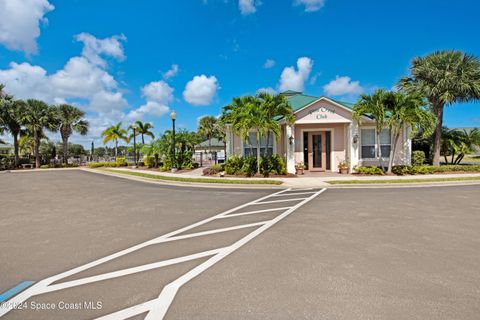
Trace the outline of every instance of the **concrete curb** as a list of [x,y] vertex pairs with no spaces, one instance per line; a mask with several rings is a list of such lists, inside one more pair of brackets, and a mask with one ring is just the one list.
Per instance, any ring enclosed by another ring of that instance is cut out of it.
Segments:
[[92,169],[85,168],[81,168],[82,171],[122,178],[136,181],[143,182],[160,185],[169,186],[187,187],[225,189],[225,188],[234,189],[253,189],[274,190],[278,190],[287,189],[288,187],[280,185],[266,185],[244,184],[230,184],[200,183],[180,182],[163,180],[159,180],[151,178],[141,177],[120,173],[117,173],[109,171],[103,171]]
[[332,189],[352,189],[359,188],[364,189],[395,188],[414,188],[437,187],[442,187],[463,186],[480,185],[480,180],[476,181],[457,181],[423,182],[397,183],[389,184],[382,183],[376,184],[356,184],[334,185],[330,185],[325,188]]

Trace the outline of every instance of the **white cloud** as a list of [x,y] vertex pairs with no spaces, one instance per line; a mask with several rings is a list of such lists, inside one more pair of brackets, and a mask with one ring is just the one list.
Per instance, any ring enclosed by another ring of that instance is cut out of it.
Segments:
[[274,88],[270,87],[264,87],[266,88],[261,88],[257,90],[257,93],[265,92],[266,93],[273,95],[277,94],[277,92]]
[[267,59],[264,64],[263,67],[263,68],[267,69],[271,68],[275,65],[275,61],[272,59]]
[[86,33],[81,33],[75,36],[76,40],[83,43],[84,45],[82,52],[82,55],[94,64],[99,65],[104,67],[106,64],[105,60],[100,56],[103,55],[112,57],[120,61],[125,59],[124,51],[122,41],[126,41],[126,37],[122,34],[123,35],[115,35],[109,38],[99,39],[90,34]]
[[44,15],[53,10],[54,6],[49,3],[48,0],[2,0],[0,3],[0,42],[11,50],[23,51],[28,54],[32,54],[37,52],[37,45],[36,40],[40,34],[40,22],[48,23]]
[[177,64],[172,64],[171,68],[170,68],[167,72],[163,73],[163,77],[166,81],[167,80],[177,75],[179,68]]
[[146,85],[142,88],[142,95],[146,98],[147,102],[143,105],[136,109],[129,112],[126,119],[133,120],[142,120],[145,116],[149,115],[151,116],[160,117],[169,112],[169,108],[168,103],[173,100],[173,93],[174,89],[169,86],[165,81],[155,81],[157,82],[152,82]]
[[355,95],[360,94],[364,92],[364,88],[361,86],[359,81],[352,81],[350,77],[346,76],[336,76],[336,79],[331,81],[323,87],[324,90],[327,95],[335,96],[348,95]]
[[297,59],[297,71],[294,66],[284,68],[281,75],[280,79],[279,88],[280,91],[292,90],[296,91],[303,92],[304,88],[304,82],[308,79],[312,69],[313,64],[313,60],[307,57],[302,57]]
[[89,137],[98,138],[101,131],[109,125],[121,120],[126,116],[123,111],[129,104],[118,87],[118,83],[108,71],[103,57],[108,56],[118,59],[124,59],[123,48],[115,43],[121,37],[114,37],[103,39],[97,39],[84,33],[81,40],[85,46],[81,55],[70,58],[63,68],[49,75],[44,68],[26,63],[19,64],[14,62],[9,63],[9,68],[0,70],[0,83],[6,84],[6,91],[17,98],[24,99],[34,98],[43,100],[48,103],[71,103],[88,112],[88,119],[91,123]]
[[255,13],[257,9],[256,10],[256,5],[258,5],[258,1],[252,0],[239,0],[238,5],[242,15],[247,15]]
[[184,99],[190,104],[198,106],[202,106],[209,105],[212,101],[219,87],[218,84],[217,78],[214,76],[207,77],[206,75],[201,75],[199,76],[195,76],[192,80],[187,83],[183,95]]
[[305,6],[305,12],[314,12],[320,10],[325,4],[325,0],[295,0],[294,3],[296,5],[301,5]]

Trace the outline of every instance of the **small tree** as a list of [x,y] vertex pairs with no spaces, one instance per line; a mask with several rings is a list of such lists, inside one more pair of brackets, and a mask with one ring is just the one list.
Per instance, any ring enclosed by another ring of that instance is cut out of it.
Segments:
[[68,153],[68,141],[73,132],[76,132],[82,135],[86,135],[88,131],[89,122],[84,119],[85,113],[76,107],[66,104],[62,104],[56,107],[57,115],[59,123],[59,128],[62,140],[63,156],[63,163],[67,163]]
[[425,103],[420,95],[411,95],[399,92],[392,92],[388,94],[387,101],[388,118],[387,123],[390,130],[391,144],[388,168],[387,172],[391,173],[398,142],[402,133],[406,126],[412,127],[411,138],[418,132],[421,132],[423,138],[432,135],[435,124],[435,117],[429,109],[424,107]]
[[115,145],[115,159],[118,155],[118,140],[122,140],[128,143],[127,130],[122,128],[122,122],[120,122],[108,128],[103,131],[101,135],[104,137],[103,142],[105,144],[106,144],[110,141],[114,141]]
[[380,140],[380,134],[383,129],[386,125],[386,111],[389,95],[387,91],[380,88],[371,95],[367,95],[365,94],[360,97],[359,101],[355,104],[353,109],[354,113],[354,117],[360,124],[362,116],[368,116],[376,121],[375,125],[376,141],[376,148],[378,152],[378,156],[380,167],[383,169],[384,168],[383,163]]

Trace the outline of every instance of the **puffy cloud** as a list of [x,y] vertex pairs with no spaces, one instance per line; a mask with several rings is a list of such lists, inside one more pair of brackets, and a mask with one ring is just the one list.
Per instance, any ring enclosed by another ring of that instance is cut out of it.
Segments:
[[267,93],[273,95],[277,94],[277,92],[274,88],[270,87],[264,87],[266,88],[261,88],[257,90],[257,93],[263,93],[261,92]]
[[263,68],[267,69],[271,68],[275,65],[275,61],[272,59],[267,59],[264,64],[263,67]]
[[48,22],[44,15],[53,10],[54,6],[50,4],[48,0],[2,0],[0,3],[0,42],[9,49],[23,51],[28,54],[37,53],[37,45],[36,40],[40,34],[40,22]]
[[192,80],[187,83],[183,95],[184,99],[190,104],[198,106],[202,106],[209,105],[212,101],[218,89],[218,82],[216,77],[214,76],[207,77],[206,75],[201,75],[199,76],[195,76]]
[[76,40],[83,43],[84,45],[82,52],[82,56],[88,59],[91,63],[105,67],[106,63],[105,60],[100,56],[102,55],[112,57],[120,61],[125,59],[124,51],[122,41],[126,41],[126,37],[122,34],[123,35],[115,35],[109,38],[99,39],[90,34],[86,33],[81,33],[75,36]]
[[280,91],[292,90],[296,91],[303,92],[304,88],[304,82],[308,79],[312,69],[313,62],[310,58],[306,57],[302,57],[297,59],[297,71],[294,66],[284,68],[281,75],[280,79],[279,88]]
[[97,39],[92,36],[83,34],[81,42],[85,44],[81,55],[70,58],[62,69],[58,70],[52,74],[48,74],[42,67],[24,63],[19,64],[11,61],[8,69],[0,70],[0,83],[6,84],[6,91],[21,99],[37,98],[50,103],[72,103],[88,112],[88,119],[91,123],[89,137],[98,137],[103,129],[112,124],[121,120],[126,116],[123,111],[129,104],[119,89],[117,82],[111,74],[106,70],[106,63],[102,57],[108,56],[123,60],[123,48],[116,44],[116,40],[110,41],[116,37]]
[[254,0],[239,0],[238,5],[242,15],[247,15],[255,13],[257,9],[256,10],[256,6],[259,3]]
[[177,75],[179,68],[177,64],[172,64],[171,68],[166,72],[163,74],[163,78],[166,80],[167,80]]
[[336,79],[331,81],[323,87],[324,90],[327,95],[337,96],[346,95],[353,95],[360,94],[364,92],[364,88],[361,86],[359,81],[352,81],[350,77],[346,76],[341,77],[336,75]]
[[301,5],[305,6],[305,12],[314,12],[320,10],[325,4],[325,0],[295,0],[294,3],[296,5]]
[[173,100],[173,93],[174,89],[169,86],[165,81],[155,81],[157,82],[152,82],[146,85],[142,88],[142,95],[146,98],[147,102],[143,105],[136,109],[130,111],[126,117],[130,120],[141,120],[147,115],[158,117],[160,117],[169,112],[169,108],[168,103]]

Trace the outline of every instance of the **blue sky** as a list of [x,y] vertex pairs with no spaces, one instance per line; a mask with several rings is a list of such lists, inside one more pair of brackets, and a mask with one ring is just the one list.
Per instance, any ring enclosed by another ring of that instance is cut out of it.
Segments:
[[[98,141],[100,131],[118,120],[126,124],[136,119],[153,122],[156,134],[170,127],[169,112],[174,109],[177,113],[178,126],[194,130],[199,116],[210,114],[215,115],[235,96],[254,93],[261,88],[278,91],[284,89],[302,90],[310,95],[326,95],[340,100],[355,101],[359,93],[370,92],[381,87],[390,89],[402,75],[407,74],[411,58],[442,49],[458,49],[480,56],[479,27],[476,21],[480,6],[476,1],[461,0],[373,1],[329,0],[181,0],[177,1],[119,0],[23,0],[3,0],[0,4],[0,82],[5,83],[8,91],[20,98],[40,98],[52,103],[71,102],[85,110],[93,128],[88,137],[74,137],[74,141],[86,144],[93,140]],[[450,106],[445,113],[445,123],[451,127],[480,126],[480,102]]]

